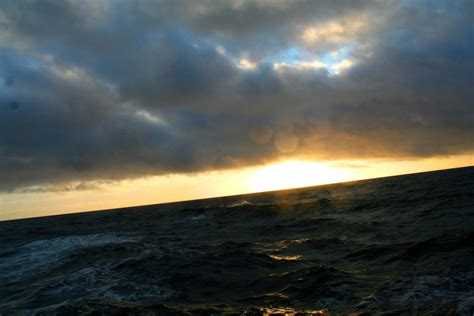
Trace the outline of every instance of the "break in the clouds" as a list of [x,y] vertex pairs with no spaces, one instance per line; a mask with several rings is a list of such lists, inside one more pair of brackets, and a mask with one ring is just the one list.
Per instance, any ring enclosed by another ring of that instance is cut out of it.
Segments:
[[413,158],[460,154],[473,151],[474,49],[473,1],[280,1],[276,0],[194,1],[65,1],[3,0],[0,6],[0,191],[40,189],[58,187],[78,189],[106,181],[173,173],[187,173],[253,165],[281,158],[301,157],[315,159]]

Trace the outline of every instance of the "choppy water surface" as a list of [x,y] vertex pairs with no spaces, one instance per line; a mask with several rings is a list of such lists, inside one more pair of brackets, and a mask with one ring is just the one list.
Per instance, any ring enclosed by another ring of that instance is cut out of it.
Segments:
[[402,314],[473,315],[474,308],[474,167],[278,192],[143,207],[5,222],[0,222],[0,311],[1,315],[30,314],[115,314],[204,315],[217,314],[247,315],[376,314]]

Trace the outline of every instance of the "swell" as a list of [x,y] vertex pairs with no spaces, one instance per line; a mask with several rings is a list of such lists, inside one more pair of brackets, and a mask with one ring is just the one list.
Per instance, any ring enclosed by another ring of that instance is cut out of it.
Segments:
[[0,223],[0,314],[128,314],[201,315],[218,314],[237,315],[300,314],[305,315],[365,313],[471,315],[474,310],[473,290],[474,234],[474,168],[449,171],[244,196],[173,204]]

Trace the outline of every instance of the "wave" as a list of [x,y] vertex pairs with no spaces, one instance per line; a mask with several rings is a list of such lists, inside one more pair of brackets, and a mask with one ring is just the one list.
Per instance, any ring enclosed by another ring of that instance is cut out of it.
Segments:
[[293,314],[310,315],[379,314],[473,315],[474,309],[474,200],[474,168],[463,169],[301,189],[144,207],[0,223],[0,314],[85,314],[242,315]]
[[107,234],[100,234],[82,235],[62,237],[46,240],[38,240],[19,247],[14,250],[8,250],[1,254],[2,260],[0,264],[0,283],[7,283],[17,281],[24,277],[29,275],[47,272],[66,261],[72,253],[85,248],[92,248],[112,244],[119,244],[129,242],[137,242],[137,238],[123,236],[113,233]]

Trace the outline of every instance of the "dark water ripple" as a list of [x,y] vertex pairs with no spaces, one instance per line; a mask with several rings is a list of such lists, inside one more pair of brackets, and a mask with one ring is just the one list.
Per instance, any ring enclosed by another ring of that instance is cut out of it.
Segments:
[[377,314],[398,315],[473,315],[474,308],[474,167],[444,171],[293,190],[171,204],[14,221],[0,222],[0,314],[5,315],[129,315],[296,315],[366,315]]

